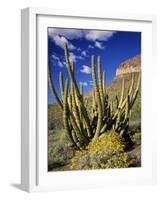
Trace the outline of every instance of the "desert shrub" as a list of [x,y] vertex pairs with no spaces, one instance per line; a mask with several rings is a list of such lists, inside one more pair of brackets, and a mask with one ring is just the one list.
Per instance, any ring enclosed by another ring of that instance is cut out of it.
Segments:
[[63,153],[65,153],[65,149],[63,145],[59,143],[54,144],[50,145],[49,150],[48,148],[49,157],[50,157],[52,161],[57,163],[60,162],[64,162],[66,159],[66,155]]
[[88,146],[86,150],[83,150],[79,152],[76,152],[75,156],[71,159],[70,164],[70,168],[71,170],[92,169],[96,169],[117,168],[125,168],[129,166],[130,164],[130,160],[128,155],[124,150],[124,146],[119,135],[116,132],[112,132],[108,134],[106,133],[104,134],[96,140],[92,141]]
[[138,132],[141,131],[141,120],[139,119],[135,121],[130,121],[129,123],[129,127],[130,131]]
[[62,112],[57,104],[58,103],[55,103],[51,105],[48,105],[48,128],[49,130],[53,130],[57,131],[58,130],[63,129],[64,125],[63,127]]
[[139,132],[134,133],[131,137],[131,138],[134,143],[139,145],[140,143],[141,145],[141,133]]
[[74,151],[68,138],[66,135],[64,130],[62,128],[62,130],[55,132],[51,133],[51,131],[48,136],[48,169],[51,170],[55,169],[55,167],[58,171],[60,167],[62,167],[67,164],[68,160],[73,157],[74,153]]

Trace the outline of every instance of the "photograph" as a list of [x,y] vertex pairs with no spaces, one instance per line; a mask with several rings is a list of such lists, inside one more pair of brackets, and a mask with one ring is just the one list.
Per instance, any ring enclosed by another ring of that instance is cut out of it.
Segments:
[[141,66],[141,32],[129,31],[124,30],[120,31],[115,30],[81,29],[61,27],[48,27],[47,32],[48,48],[46,53],[48,57],[48,63],[45,64],[48,71],[48,88],[47,92],[48,104],[48,132],[47,130],[48,138],[48,151],[48,172],[79,170],[100,170],[120,168],[128,168],[141,167]]

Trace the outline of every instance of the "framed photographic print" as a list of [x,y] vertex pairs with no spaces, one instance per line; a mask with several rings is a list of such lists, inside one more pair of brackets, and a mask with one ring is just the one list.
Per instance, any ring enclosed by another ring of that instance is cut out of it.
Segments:
[[67,189],[104,187],[123,184],[146,184],[155,182],[155,161],[153,123],[155,121],[152,115],[152,99],[151,95],[152,87],[152,78],[151,69],[156,66],[154,62],[155,48],[155,18],[151,16],[142,16],[101,13],[71,12],[48,9],[27,8],[22,10],[22,19],[21,23],[22,33],[22,76],[22,138],[21,142],[22,148],[22,178],[21,187],[27,191],[47,191]]

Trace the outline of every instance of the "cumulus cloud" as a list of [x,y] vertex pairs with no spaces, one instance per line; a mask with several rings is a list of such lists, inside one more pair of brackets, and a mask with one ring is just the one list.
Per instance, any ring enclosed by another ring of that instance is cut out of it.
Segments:
[[50,57],[52,62],[57,62],[57,63],[59,67],[63,67],[63,63],[61,61],[59,57],[54,54]]
[[63,66],[62,62],[58,61],[58,65],[61,67],[63,67]]
[[82,53],[82,56],[87,56],[87,52],[86,51],[82,51],[81,55]]
[[84,31],[83,30],[73,29],[65,28],[67,29],[61,28],[48,28],[48,33],[51,35],[60,35],[66,37],[66,38],[71,40],[74,39],[82,38],[84,34]]
[[90,49],[91,49],[95,48],[91,45],[88,45],[89,50]]
[[80,85],[87,86],[89,84],[86,82],[79,82]]
[[64,48],[64,44],[66,43],[68,44],[68,48],[72,50],[74,50],[76,48],[73,44],[69,42],[67,38],[63,35],[59,34],[59,28],[58,30],[55,28],[50,28],[49,27],[48,32],[49,37],[51,37],[55,44],[61,48]]
[[89,66],[83,65],[82,69],[79,71],[86,74],[91,74],[91,68]]
[[89,83],[92,87],[93,85],[93,81],[91,81],[93,80],[89,81]]
[[[110,31],[92,30],[83,30],[75,29],[53,28],[49,28],[48,31],[49,36],[52,38],[56,45],[62,48],[64,48],[64,44],[67,43],[70,50],[75,50],[76,48],[71,42],[71,40],[75,39],[79,39],[83,38],[91,42],[94,42],[96,47],[101,48],[99,49],[104,49],[101,43],[100,42],[108,41],[116,32],[114,31]],[[90,45],[88,45],[88,48],[94,48],[94,46]],[[78,47],[77,50],[80,51],[80,47]]]
[[68,44],[68,48],[72,50],[75,49],[75,46],[68,41],[64,36],[56,35],[55,34],[52,38],[57,46],[62,47],[60,48],[64,48],[64,44],[67,43]]
[[88,40],[93,41],[97,40],[102,41],[108,41],[106,40],[113,36],[114,33],[117,33],[114,31],[110,31],[94,30],[83,30],[75,29],[71,29],[65,28],[67,29],[61,28],[49,28],[48,31],[49,35],[60,35],[66,37],[66,38],[71,40],[74,39],[83,38],[83,37],[87,39]]
[[112,37],[115,32],[113,31],[100,31],[92,30],[88,32],[87,33],[85,36],[85,37],[87,40],[96,41],[96,40],[101,41],[106,41],[111,37]]
[[77,60],[78,59],[82,60],[83,59],[82,56],[78,56],[73,53],[74,52],[69,52],[69,58],[70,62],[74,61],[75,63]]
[[76,61],[76,57],[74,53],[70,52],[69,54],[69,58],[70,62],[74,61],[75,62]]
[[100,49],[104,49],[104,47],[101,42],[96,41],[95,44],[96,47]]

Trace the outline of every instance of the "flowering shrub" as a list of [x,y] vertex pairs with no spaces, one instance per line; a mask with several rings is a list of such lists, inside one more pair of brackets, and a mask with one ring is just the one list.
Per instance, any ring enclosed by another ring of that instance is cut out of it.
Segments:
[[99,137],[98,139],[91,142],[86,149],[78,152],[77,151],[75,155],[70,161],[70,165],[69,165],[71,170],[92,169],[96,169],[117,168],[127,168],[130,164],[130,160],[128,155],[124,150],[124,146],[119,135],[115,132],[110,132],[112,133],[106,133]]

